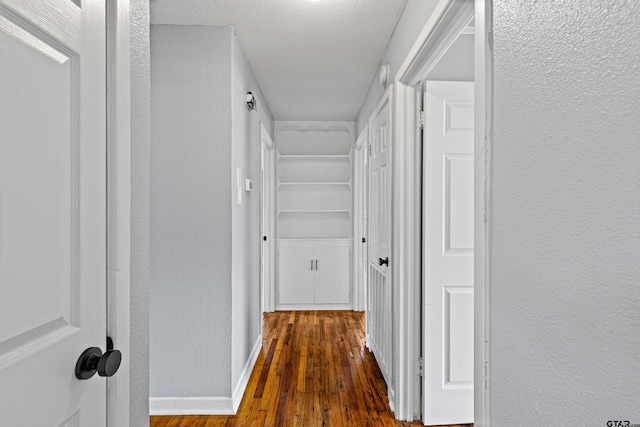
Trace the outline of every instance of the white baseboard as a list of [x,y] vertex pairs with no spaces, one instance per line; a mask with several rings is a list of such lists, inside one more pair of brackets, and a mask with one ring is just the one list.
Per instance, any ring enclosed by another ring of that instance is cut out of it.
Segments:
[[241,402],[252,372],[262,347],[262,336],[259,335],[255,343],[251,353],[235,387],[232,398],[233,406],[233,413],[236,413]]
[[240,404],[252,372],[262,347],[262,337],[259,336],[237,383],[233,393],[233,397],[149,397],[149,411],[151,416],[172,415],[235,415]]
[[150,397],[149,402],[149,409],[150,415],[234,415],[233,402],[230,397]]

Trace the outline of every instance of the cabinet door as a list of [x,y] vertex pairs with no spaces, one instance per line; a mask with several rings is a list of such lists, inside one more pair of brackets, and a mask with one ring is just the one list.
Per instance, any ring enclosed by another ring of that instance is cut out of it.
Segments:
[[300,246],[296,247],[279,247],[279,298],[278,300],[279,304],[299,304],[314,303],[314,273],[312,263],[315,259],[313,247],[307,247]]
[[350,247],[333,247],[316,247],[315,252],[315,257],[318,261],[317,269],[315,272],[315,303],[319,304],[326,303],[350,303]]

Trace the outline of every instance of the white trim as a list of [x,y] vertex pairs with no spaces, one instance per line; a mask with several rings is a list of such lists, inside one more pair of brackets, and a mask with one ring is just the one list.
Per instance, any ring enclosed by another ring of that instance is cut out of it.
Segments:
[[490,425],[489,399],[490,395],[490,377],[489,368],[490,352],[489,321],[490,311],[489,298],[490,272],[489,263],[490,257],[489,242],[491,226],[488,201],[490,193],[492,122],[493,118],[492,89],[492,56],[490,36],[492,29],[492,0],[475,0],[475,47],[474,51],[475,61],[475,149],[474,231],[474,347],[474,426],[485,427]]
[[255,343],[253,349],[241,374],[234,390],[232,397],[233,406],[232,407],[234,415],[237,411],[241,402],[252,372],[258,357],[262,348],[262,337],[260,334]]
[[419,202],[421,193],[421,163],[415,163],[421,159],[419,144],[421,140],[417,119],[421,105],[419,84],[473,18],[474,8],[473,0],[440,0],[396,74],[396,117],[394,165],[394,263],[399,267],[394,274],[395,306],[397,310],[394,316],[394,335],[397,341],[394,357],[396,373],[396,418],[411,421],[420,415],[421,402],[415,398],[422,383],[415,373],[421,349],[417,343],[422,330],[420,311],[421,260],[421,245],[414,237],[421,234],[421,210]]
[[149,410],[151,416],[182,415],[234,415],[232,398],[228,397],[151,397],[149,400]]
[[130,422],[129,406],[130,398],[130,254],[131,166],[130,133],[131,126],[130,89],[130,8],[128,0],[119,0],[106,3],[107,59],[107,297],[107,335],[113,338],[116,348],[122,352],[122,364],[117,374],[107,380],[107,426],[112,427],[128,427]]
[[[418,374],[418,358],[421,353],[421,330],[420,326],[421,314],[421,240],[415,236],[421,236],[421,140],[419,128],[418,114],[421,104],[420,90],[397,82],[396,87],[396,122],[394,177],[394,257],[396,266],[393,281],[396,294],[394,295],[396,315],[395,320],[396,353],[395,360],[396,393],[397,407],[396,416],[400,419],[412,421],[420,418],[421,390],[421,380]],[[412,114],[404,113],[413,110]]]
[[[261,159],[261,162],[269,162],[269,175],[266,179],[265,185],[267,185],[270,193],[268,206],[263,206],[263,196],[260,197],[261,211],[261,236],[265,235],[268,236],[267,244],[268,250],[269,276],[268,280],[264,284],[262,272],[261,273],[261,290],[262,294],[261,303],[261,313],[275,311],[276,297],[275,285],[276,281],[275,246],[276,235],[275,228],[275,197],[276,193],[275,188],[275,146],[273,140],[267,131],[262,122],[260,122],[260,142],[261,158],[265,147],[269,152],[268,158]],[[269,212],[269,221],[267,233],[262,228],[262,216],[265,212]],[[261,242],[261,251],[264,246]]]
[[235,387],[232,397],[153,397],[149,398],[149,407],[150,415],[154,416],[173,415],[235,415],[241,402],[250,378],[252,372],[262,348],[262,336],[258,336],[251,353]]
[[365,220],[362,202],[366,201],[365,193],[367,188],[366,183],[366,162],[368,154],[368,125],[365,125],[364,129],[359,135],[354,145],[353,172],[353,180],[354,184],[353,189],[353,246],[354,250],[353,263],[353,307],[354,311],[365,311],[366,303],[366,271],[364,262],[366,257],[366,246],[362,243],[361,239],[367,235],[365,227]]
[[431,71],[447,50],[473,18],[474,8],[473,0],[440,0],[429,18],[420,34],[396,74],[396,81],[413,86],[419,83],[422,78]]

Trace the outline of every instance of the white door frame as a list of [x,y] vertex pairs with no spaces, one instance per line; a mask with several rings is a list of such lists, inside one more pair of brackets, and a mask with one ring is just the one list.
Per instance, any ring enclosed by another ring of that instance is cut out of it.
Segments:
[[367,181],[367,167],[366,167],[368,152],[368,125],[367,123],[354,144],[354,156],[353,163],[354,167],[353,178],[354,185],[353,192],[353,246],[354,250],[353,265],[353,284],[354,288],[353,311],[366,311],[366,272],[365,263],[367,255],[366,252],[366,245],[362,243],[361,239],[367,235],[365,220],[365,213],[363,208],[366,201]]
[[486,380],[488,363],[488,341],[486,336],[489,307],[486,303],[486,278],[488,273],[487,230],[487,207],[485,199],[489,171],[487,147],[489,134],[490,112],[490,48],[488,35],[491,28],[491,0],[440,0],[395,76],[396,94],[396,131],[394,159],[394,245],[395,263],[400,267],[394,270],[395,295],[397,308],[395,334],[397,340],[396,371],[396,418],[412,420],[419,418],[420,408],[415,398],[421,379],[414,373],[419,369],[418,358],[420,352],[419,337],[421,333],[420,309],[421,263],[420,243],[414,237],[421,234],[420,196],[421,192],[421,165],[416,162],[421,156],[418,120],[420,103],[420,83],[446,51],[475,13],[475,101],[475,153],[474,238],[475,254],[474,277],[475,283],[474,382],[485,386],[474,388],[475,423],[477,427],[488,425],[488,384]]
[[474,192],[474,343],[474,426],[479,427],[486,427],[490,425],[489,399],[490,387],[489,362],[490,358],[489,315],[490,258],[491,254],[489,249],[491,225],[490,207],[488,201],[490,197],[491,156],[493,112],[492,32],[493,0],[475,0],[475,31],[474,64],[475,96]]
[[131,187],[131,145],[130,134],[131,126],[130,89],[130,5],[128,0],[106,1],[107,61],[107,273],[107,335],[113,338],[115,347],[122,352],[122,364],[117,374],[107,380],[107,426],[112,427],[129,427],[130,341],[130,273]]
[[[261,165],[265,162],[269,162],[269,176],[264,177],[264,182],[261,183],[261,192],[266,190],[268,203],[265,207],[263,202],[264,198],[262,193],[260,199],[261,213],[261,236],[268,236],[266,253],[268,266],[268,277],[266,281],[261,270],[261,313],[275,311],[276,305],[275,278],[275,191],[274,187],[275,183],[275,157],[274,142],[264,126],[260,121],[260,137]],[[264,218],[265,214],[268,216],[267,230],[263,230]],[[264,157],[265,150],[269,155]],[[264,255],[261,250],[261,260]],[[261,248],[265,245],[261,243]]]

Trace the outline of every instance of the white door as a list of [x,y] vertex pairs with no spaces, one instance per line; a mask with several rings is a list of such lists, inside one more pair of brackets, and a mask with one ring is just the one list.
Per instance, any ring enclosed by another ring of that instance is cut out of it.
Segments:
[[314,291],[314,277],[316,260],[314,247],[296,246],[284,246],[279,248],[279,263],[278,267],[279,281],[278,289],[279,293],[278,300],[279,304],[313,304],[315,300]]
[[392,85],[386,92],[369,121],[370,158],[369,167],[369,263],[367,316],[371,318],[368,325],[369,344],[379,364],[388,386],[392,386],[392,294],[390,269],[391,243],[391,210],[392,206],[391,187],[392,104]]
[[274,310],[273,285],[272,281],[273,267],[272,259],[273,255],[272,244],[275,237],[272,229],[274,206],[272,202],[273,198],[273,190],[272,192],[274,178],[273,169],[273,142],[262,124],[260,126],[261,150],[261,229],[262,233],[261,254],[261,288],[262,296],[261,300],[262,308],[261,312],[270,312]]
[[319,246],[315,248],[315,263],[314,267],[315,277],[315,304],[348,304],[350,301],[350,273],[349,268],[351,264],[350,252],[350,248],[345,246],[340,247],[332,246]]
[[88,380],[77,380],[74,370],[80,354],[90,346],[105,350],[106,314],[106,268],[105,23],[104,2],[59,0],[0,0],[0,426],[56,427],[61,426],[106,426],[106,379],[96,376]]
[[368,150],[368,125],[361,133],[355,144],[354,151],[354,195],[353,202],[354,224],[354,244],[353,281],[354,287],[353,298],[355,311],[365,311],[366,303],[366,282],[368,263],[366,260],[366,250],[367,246],[366,242],[367,230],[366,223],[367,219],[366,192],[366,184],[368,176],[367,170]]
[[473,377],[474,373],[473,354],[473,305],[474,175],[474,103],[472,82],[427,82],[425,90],[425,116],[423,176],[424,200],[423,252],[424,302],[424,403],[423,422],[427,425],[473,423]]

